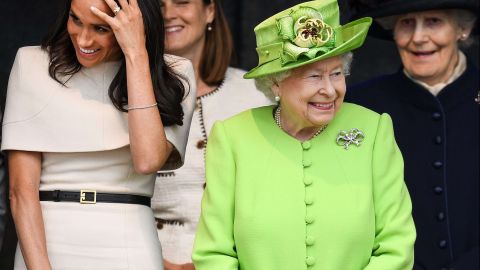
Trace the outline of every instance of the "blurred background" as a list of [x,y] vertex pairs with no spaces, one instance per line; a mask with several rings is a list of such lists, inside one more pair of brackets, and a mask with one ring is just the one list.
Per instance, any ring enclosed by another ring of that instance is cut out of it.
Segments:
[[[57,11],[57,6],[63,0],[2,0],[2,9],[0,9],[0,84],[1,106],[3,103],[9,74],[17,49],[27,45],[37,45],[45,34],[56,17]],[[268,17],[280,11],[303,1],[285,0],[222,0],[222,4],[228,19],[234,39],[237,58],[236,66],[245,69],[249,69],[257,65],[257,57],[255,49],[255,39],[253,27]],[[354,62],[351,76],[347,79],[349,83],[355,83],[376,75],[390,73],[398,69],[400,61],[392,42],[369,37],[364,46],[354,52]],[[350,14],[347,4],[347,0],[339,0],[342,17],[342,24],[346,22]],[[476,43],[466,51],[478,65],[478,36],[476,36]]]

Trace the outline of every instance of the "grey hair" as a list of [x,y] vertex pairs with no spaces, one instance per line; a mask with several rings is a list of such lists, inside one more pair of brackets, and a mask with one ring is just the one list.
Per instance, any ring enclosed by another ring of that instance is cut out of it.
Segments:
[[[261,77],[255,78],[255,84],[258,90],[262,91],[264,95],[268,98],[273,101],[274,99],[274,94],[272,90],[272,86],[279,83],[291,75],[291,70],[286,70],[288,71],[279,72],[267,75]],[[346,76],[350,74],[350,70],[353,57],[353,52],[348,52],[340,55],[342,62],[342,66],[343,72]]]
[[[454,22],[460,29],[464,30],[468,33],[470,33],[474,26],[476,21],[477,17],[474,13],[468,10],[464,9],[446,9],[445,12],[452,18]],[[391,16],[383,17],[375,19],[378,24],[383,28],[387,30],[393,30],[396,22],[400,15],[393,15]],[[458,41],[460,47],[464,48],[469,46],[473,43],[474,39],[469,35],[467,39],[464,40],[462,39]]]
[[473,44],[474,40],[470,34],[474,26],[477,19],[477,18],[476,14],[468,10],[462,9],[450,9],[449,13],[456,23],[461,30],[466,31],[467,34],[468,32],[468,37],[465,39],[460,39],[458,43],[461,48],[465,48]]

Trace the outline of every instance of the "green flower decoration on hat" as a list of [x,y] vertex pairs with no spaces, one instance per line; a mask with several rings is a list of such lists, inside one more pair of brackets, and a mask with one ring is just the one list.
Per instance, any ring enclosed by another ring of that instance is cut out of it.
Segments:
[[340,24],[340,15],[337,0],[314,0],[316,1],[303,2],[276,14],[268,18],[255,27],[256,45],[256,51],[258,55],[258,65],[245,74],[243,78],[254,78],[285,71],[315,62],[344,54],[361,46],[367,34],[372,19],[367,17],[356,20],[343,25]]
[[277,27],[280,35],[284,41],[283,48],[283,52],[281,56],[281,61],[282,65],[296,61],[300,55],[304,55],[311,59],[312,59],[320,53],[321,54],[328,52],[335,47],[335,33],[332,27],[326,23],[324,21],[321,13],[314,9],[309,7],[301,7],[296,11],[287,16],[277,19]]

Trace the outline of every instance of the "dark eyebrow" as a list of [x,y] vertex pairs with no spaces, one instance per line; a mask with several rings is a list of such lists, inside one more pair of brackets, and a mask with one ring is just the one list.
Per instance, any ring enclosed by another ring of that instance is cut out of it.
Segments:
[[69,10],[69,15],[72,15],[78,18],[78,17],[72,9]]

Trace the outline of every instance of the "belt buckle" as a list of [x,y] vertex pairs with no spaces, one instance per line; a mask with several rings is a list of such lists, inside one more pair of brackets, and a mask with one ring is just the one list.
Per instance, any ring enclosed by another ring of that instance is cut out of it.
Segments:
[[[80,198],[79,202],[82,204],[96,204],[96,190],[80,190]],[[93,194],[93,198],[89,198],[92,196]],[[87,195],[91,195],[87,197]]]

